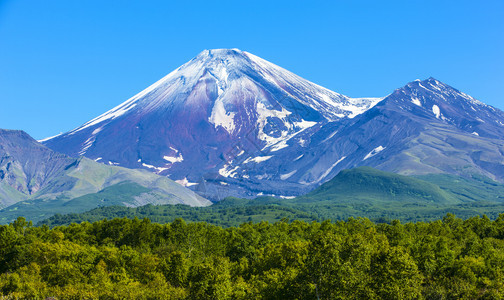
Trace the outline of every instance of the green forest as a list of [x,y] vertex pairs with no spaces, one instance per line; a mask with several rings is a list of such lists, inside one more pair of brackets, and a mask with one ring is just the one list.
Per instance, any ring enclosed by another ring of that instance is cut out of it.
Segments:
[[121,218],[61,226],[51,228],[47,225],[35,226],[21,217],[11,224],[0,226],[0,292],[4,299],[42,299],[50,297],[59,299],[363,299],[504,299],[504,213],[492,220],[485,216],[463,220],[448,213],[442,220],[428,222],[404,223],[397,221],[386,223],[373,223],[369,219],[361,218],[335,222],[313,222],[280,220],[276,222],[246,222],[236,227],[225,228],[204,222],[187,222],[180,218],[165,224],[154,223],[148,220]]

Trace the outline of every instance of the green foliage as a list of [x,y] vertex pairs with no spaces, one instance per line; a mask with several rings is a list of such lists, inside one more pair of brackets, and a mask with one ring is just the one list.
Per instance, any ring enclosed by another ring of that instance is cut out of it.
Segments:
[[149,219],[125,218],[61,226],[51,229],[47,226],[35,227],[21,218],[10,224],[0,226],[0,295],[8,299],[42,299],[50,297],[57,299],[498,299],[504,297],[504,213],[493,221],[485,216],[462,220],[449,213],[441,220],[431,222],[403,223],[396,221],[377,224],[362,218],[336,222],[277,222],[243,223],[237,227],[224,228],[202,222],[188,223],[181,219],[165,224],[152,223]]
[[298,220],[310,222],[318,220],[318,218],[307,212],[302,211],[298,209],[279,205],[275,203],[271,204],[268,202],[233,198],[229,198],[208,207],[192,207],[185,205],[150,205],[134,208],[120,206],[100,207],[84,213],[74,213],[65,215],[57,214],[38,223],[53,226],[64,225],[74,223],[89,222],[93,222],[105,219],[121,218],[126,217],[132,219],[136,217],[143,218],[149,218],[152,222],[161,223],[171,222],[178,218],[182,218],[190,222],[205,222],[223,227],[238,226],[243,223],[251,221],[255,223],[263,221],[274,222],[284,219]]

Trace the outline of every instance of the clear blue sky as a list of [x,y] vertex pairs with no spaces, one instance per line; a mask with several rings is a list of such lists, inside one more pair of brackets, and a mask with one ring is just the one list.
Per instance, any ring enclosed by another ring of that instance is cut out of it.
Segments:
[[70,130],[124,101],[193,57],[204,49],[223,48],[237,48],[253,53],[327,88],[352,97],[384,96],[410,81],[432,76],[500,109],[504,109],[502,90],[504,86],[504,1],[429,1],[278,1],[141,1],[89,0],[83,1],[55,0],[39,1],[17,0],[0,0],[0,128],[22,129],[38,139]]

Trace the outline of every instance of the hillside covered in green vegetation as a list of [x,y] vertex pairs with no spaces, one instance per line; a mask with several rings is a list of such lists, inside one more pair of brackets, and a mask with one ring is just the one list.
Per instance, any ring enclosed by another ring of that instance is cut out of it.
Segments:
[[406,222],[429,221],[440,219],[448,213],[452,213],[464,219],[485,214],[494,219],[504,211],[504,186],[486,178],[476,177],[470,179],[449,175],[440,174],[418,177],[411,177],[380,171],[366,166],[340,172],[337,176],[310,193],[293,199],[280,199],[272,197],[261,197],[252,200],[233,198],[227,198],[208,207],[191,207],[183,205],[167,205],[155,206],[151,205],[135,208],[115,206],[97,208],[87,212],[77,214],[57,215],[41,222],[50,226],[67,225],[73,222],[79,223],[85,221],[94,222],[105,218],[110,219],[118,217],[141,218],[148,217],[152,222],[165,223],[170,222],[180,217],[191,222],[203,221],[223,227],[235,226],[248,221],[256,222],[265,221],[274,222],[283,219],[307,221],[344,220],[350,217],[366,217],[377,222],[386,222],[396,219]]
[[376,224],[366,219],[350,219],[345,222],[307,222],[246,223],[226,229],[203,222],[187,223],[181,219],[164,225],[152,223],[147,219],[117,219],[50,228],[46,226],[34,227],[21,218],[9,225],[0,226],[0,294],[10,299],[43,299],[50,296],[59,299],[502,299],[504,295],[504,213],[493,221],[486,217],[476,217],[464,220],[448,215],[441,220],[432,222]]

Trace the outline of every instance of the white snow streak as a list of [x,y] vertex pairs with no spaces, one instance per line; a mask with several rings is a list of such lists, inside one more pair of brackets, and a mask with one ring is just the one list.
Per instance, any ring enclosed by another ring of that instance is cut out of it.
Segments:
[[163,159],[173,164],[174,163],[178,162],[182,162],[184,160],[182,154],[179,154],[178,157],[168,156],[163,156]]
[[187,178],[185,176],[183,179],[179,180],[175,180],[175,182],[185,187],[194,186],[192,185],[197,185],[200,183],[197,183],[189,182]]
[[380,145],[380,146],[377,147],[370,152],[364,157],[363,161],[374,156],[385,149],[387,147],[384,147]]
[[252,158],[247,158],[244,162],[244,164],[251,162],[260,163],[265,161],[269,159],[274,156],[260,156]]
[[318,180],[315,181],[315,183],[317,183],[319,182],[329,175],[329,174],[334,168],[335,167],[342,161],[347,157],[345,156],[344,156],[337,161],[320,176]]
[[285,180],[289,178],[297,172],[297,170],[295,170],[289,173],[283,174],[280,175],[280,179],[283,180]]

